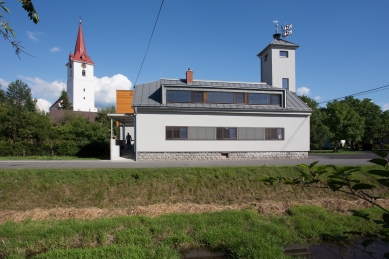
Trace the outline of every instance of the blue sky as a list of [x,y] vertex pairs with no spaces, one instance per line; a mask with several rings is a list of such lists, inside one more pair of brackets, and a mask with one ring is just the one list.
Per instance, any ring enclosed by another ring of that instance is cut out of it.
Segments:
[[[241,0],[165,0],[151,44],[137,84],[145,83],[163,78],[184,78],[188,64],[194,72],[194,79],[229,81],[260,82],[260,60],[256,55],[272,41],[272,35],[275,31],[273,20],[278,19],[280,25],[293,23],[293,34],[288,40],[301,46],[296,50],[296,87],[303,93],[321,102],[383,86],[389,85],[389,0],[341,0],[281,0],[277,1]],[[127,0],[105,1],[87,0],[79,1],[73,0],[61,1],[33,0],[41,21],[33,25],[17,0],[6,0],[6,5],[11,11],[11,16],[2,12],[16,33],[16,38],[34,58],[21,54],[19,59],[8,42],[0,38],[0,82],[5,88],[8,82],[20,79],[29,84],[35,97],[40,99],[40,105],[46,108],[58,98],[61,90],[66,87],[66,66],[69,53],[74,51],[79,21],[81,14],[87,52],[94,62],[97,86],[96,103],[99,108],[115,103],[115,89],[128,89],[135,83],[162,0]],[[369,98],[384,109],[389,109],[388,89],[356,98]]]

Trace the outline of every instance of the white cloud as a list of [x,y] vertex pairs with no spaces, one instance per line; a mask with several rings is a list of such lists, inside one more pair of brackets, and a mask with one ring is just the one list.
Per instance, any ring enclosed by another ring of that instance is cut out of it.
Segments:
[[389,103],[385,103],[382,107],[383,112],[384,111],[389,110]]
[[121,74],[118,74],[111,77],[94,78],[95,90],[95,105],[100,108],[102,108],[116,104],[116,90],[128,90],[132,88],[132,82],[125,76]]
[[34,41],[38,41],[37,35],[39,35],[43,33],[41,32],[35,32],[27,31],[27,34],[30,39]]
[[[125,76],[121,74],[118,74],[111,77],[106,77],[98,78],[94,77],[95,95],[95,105],[100,108],[102,108],[116,104],[116,90],[128,90],[132,88],[132,82]],[[24,82],[28,84],[31,89],[33,97],[41,101],[42,109],[44,110],[48,103],[54,103],[58,99],[60,95],[62,90],[66,90],[66,83],[59,81],[48,82],[41,79],[37,77],[34,78],[30,77],[20,76]],[[1,80],[3,80],[0,77],[0,83],[3,84]]]
[[37,98],[37,102],[36,104],[38,108],[39,109],[46,112],[49,112],[49,108],[50,108],[52,104],[48,101],[44,99],[39,98],[38,100]]
[[54,47],[49,50],[53,53],[60,51],[61,50],[57,47]]
[[31,88],[32,96],[35,98],[42,98],[48,100],[48,101],[53,103],[58,99],[60,95],[62,90],[66,89],[66,85],[64,82],[60,81],[47,82],[37,77],[35,78],[20,76],[29,86]]
[[0,85],[2,90],[5,90],[8,86],[9,82],[6,82],[4,79],[0,78]]
[[310,88],[304,87],[299,88],[297,90],[297,94],[301,96],[304,96],[302,95],[306,96],[310,94]]
[[317,101],[321,99],[321,97],[319,96],[315,96],[317,97],[312,98]]

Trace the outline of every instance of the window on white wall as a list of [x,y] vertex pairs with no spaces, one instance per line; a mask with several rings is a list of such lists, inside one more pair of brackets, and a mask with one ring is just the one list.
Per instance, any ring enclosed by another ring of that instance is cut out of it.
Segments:
[[288,58],[288,51],[280,51],[280,57]]
[[166,139],[187,139],[187,127],[169,126],[167,126],[166,129]]
[[282,78],[282,88],[285,89],[289,89],[289,79],[287,78]]
[[268,54],[265,55],[265,61],[264,59],[265,63],[268,59]]

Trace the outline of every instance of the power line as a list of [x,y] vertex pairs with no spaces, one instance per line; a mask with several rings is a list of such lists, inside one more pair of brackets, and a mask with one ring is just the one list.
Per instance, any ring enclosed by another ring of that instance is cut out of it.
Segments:
[[387,90],[389,86],[389,85],[387,85],[385,86],[379,87],[368,90],[353,94],[342,97],[336,98],[331,100],[320,102],[319,104],[330,102],[336,100],[343,99],[350,96],[356,96],[363,95],[380,91]]
[[162,0],[160,8],[155,22],[154,27],[152,31],[152,33],[147,47],[143,60],[138,73],[134,86],[136,85],[138,79],[144,63],[145,59],[147,55],[150,44],[155,30],[156,26],[158,22],[159,16],[161,12],[164,1],[165,0]]

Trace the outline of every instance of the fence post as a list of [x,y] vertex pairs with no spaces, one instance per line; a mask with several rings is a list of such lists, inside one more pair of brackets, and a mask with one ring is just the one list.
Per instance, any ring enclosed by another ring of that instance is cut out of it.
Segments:
[[25,155],[25,149],[23,149],[23,158]]

